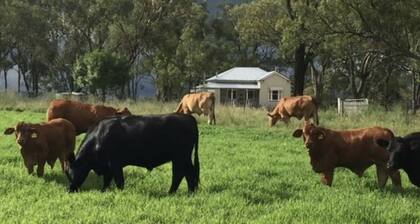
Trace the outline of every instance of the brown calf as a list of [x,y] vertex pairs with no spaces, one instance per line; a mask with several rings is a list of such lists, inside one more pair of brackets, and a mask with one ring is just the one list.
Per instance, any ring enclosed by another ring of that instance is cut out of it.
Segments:
[[310,162],[313,170],[317,173],[321,173],[321,181],[328,186],[332,185],[334,170],[337,167],[344,167],[349,169],[360,177],[361,177],[366,169],[375,163],[379,187],[383,187],[386,183],[389,175],[394,186],[401,189],[401,183],[399,171],[389,171],[386,166],[389,156],[388,152],[375,142],[379,139],[384,139],[389,140],[393,138],[393,133],[388,129],[377,127],[339,131],[318,127],[310,123],[305,123],[303,129],[298,129],[294,131],[293,136],[297,138],[303,136],[304,144],[309,150]]
[[21,147],[21,153],[29,174],[33,174],[34,166],[37,165],[37,176],[43,176],[45,163],[48,163],[52,169],[58,157],[62,167],[63,173],[67,168],[67,163],[66,159],[68,155],[73,153],[75,146],[75,129],[72,123],[64,119],[59,118],[52,120],[47,123],[35,124],[20,122],[13,128],[7,128],[4,132],[5,135],[10,135],[15,133],[16,137],[16,141]]
[[291,117],[295,117],[300,120],[300,119],[304,118],[305,121],[310,121],[308,120],[312,117],[317,125],[318,123],[318,116],[317,107],[315,99],[311,96],[297,96],[293,97],[284,97],[280,99],[280,100],[272,112],[268,113],[267,114],[269,118],[269,124],[271,127],[275,125],[278,120],[284,121],[287,125],[289,122]]
[[72,123],[75,127],[77,136],[78,135],[86,132],[88,128],[97,122],[109,116],[120,115],[131,115],[130,111],[126,108],[119,110],[114,108],[101,105],[95,105],[87,104],[76,101],[72,101],[68,100],[59,99],[51,101],[51,102],[47,110],[47,121],[57,118],[62,118],[66,119]]
[[215,111],[215,97],[214,93],[210,92],[202,92],[200,93],[195,93],[187,94],[183,97],[176,110],[175,111],[176,113],[187,114],[197,113],[199,115],[203,114],[207,116],[208,116],[208,124],[216,124],[215,114],[214,109]]

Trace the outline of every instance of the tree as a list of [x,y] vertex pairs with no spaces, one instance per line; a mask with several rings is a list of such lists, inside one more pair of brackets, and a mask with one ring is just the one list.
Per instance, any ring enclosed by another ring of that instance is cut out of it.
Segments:
[[[303,95],[303,91],[305,86],[305,76],[309,63],[314,57],[313,47],[320,43],[311,32],[311,19],[316,12],[318,5],[318,1],[304,1],[298,0],[294,1],[288,0],[281,1],[269,0],[258,0],[247,4],[243,4],[235,7],[231,10],[231,14],[235,19],[235,28],[239,33],[241,40],[263,44],[259,46],[267,46],[277,49],[278,54],[286,61],[294,66],[294,95]],[[293,60],[286,60],[289,58],[293,58]],[[280,64],[280,59],[277,64]]]
[[108,91],[118,89],[125,85],[129,78],[129,61],[124,57],[98,50],[95,51],[88,53],[78,60],[74,69],[74,74],[76,82],[79,87],[88,89],[92,94],[97,94],[99,89],[102,101],[105,102]]
[[39,88],[39,81],[42,75],[48,73],[49,63],[54,60],[57,45],[50,36],[50,32],[54,19],[47,5],[43,5],[41,1],[31,1],[31,2],[19,0],[5,2],[5,8],[10,11],[6,14],[8,26],[7,32],[9,36],[9,55],[14,64],[18,66],[19,79],[22,77],[28,93],[38,94]]

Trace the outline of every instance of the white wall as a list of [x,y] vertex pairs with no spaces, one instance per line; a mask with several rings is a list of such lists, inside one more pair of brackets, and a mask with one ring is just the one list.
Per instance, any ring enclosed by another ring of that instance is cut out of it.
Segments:
[[291,82],[283,78],[278,75],[273,75],[263,80],[262,79],[259,83],[260,89],[259,101],[261,106],[270,107],[274,106],[276,105],[278,101],[270,101],[269,98],[269,92],[270,88],[279,88],[282,92],[282,96],[290,96],[291,94]]

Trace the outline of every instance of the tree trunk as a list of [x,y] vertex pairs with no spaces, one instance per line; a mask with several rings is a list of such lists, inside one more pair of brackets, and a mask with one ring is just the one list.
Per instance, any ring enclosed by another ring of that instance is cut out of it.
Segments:
[[4,85],[5,91],[7,91],[8,85],[7,80],[8,82],[7,77],[7,73],[8,73],[7,69],[5,69],[3,70],[4,76]]
[[102,103],[105,103],[106,99],[106,90],[104,87],[101,91],[101,99]]
[[295,80],[294,85],[294,94],[292,95],[296,96],[303,95],[304,87],[305,75],[308,63],[308,62],[305,58],[305,48],[306,48],[305,44],[300,44],[295,50],[295,65],[294,72],[295,72],[294,76]]
[[414,71],[410,72],[412,73],[412,103],[411,101],[412,113],[413,115],[416,114],[416,83],[417,85],[416,80],[416,72]]
[[311,76],[313,84],[314,95],[317,100],[318,104],[322,103],[321,102],[323,85],[322,82],[322,76],[324,71],[324,67],[322,72],[318,72],[315,68],[313,62],[311,64]]
[[30,93],[30,89],[28,81],[25,74],[26,74],[25,70],[24,72],[21,72],[21,73],[24,83],[26,89],[28,94]]
[[18,70],[18,93],[20,93],[21,89],[20,82],[21,84],[21,73],[19,68]]

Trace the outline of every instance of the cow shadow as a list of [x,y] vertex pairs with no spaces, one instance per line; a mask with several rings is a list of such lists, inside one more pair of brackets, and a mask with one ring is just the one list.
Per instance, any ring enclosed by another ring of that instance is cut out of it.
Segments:
[[44,174],[43,178],[46,182],[55,183],[60,185],[67,186],[69,185],[69,182],[67,178],[64,173],[50,172],[52,173],[48,173]]
[[371,191],[379,190],[379,191],[396,196],[400,196],[415,197],[420,198],[420,189],[416,187],[410,183],[409,184],[404,186],[404,184],[401,190],[395,188],[390,182],[390,180],[388,180],[387,185],[380,189],[376,182],[372,181],[364,183],[364,187],[368,188]]
[[[85,181],[82,185],[79,190],[81,192],[88,191],[101,190],[103,182],[102,177],[92,173],[89,173],[89,174]],[[44,174],[43,178],[45,182],[54,183],[60,185],[61,185],[66,188],[70,187],[69,186],[69,180],[68,180],[66,175],[60,171],[61,172],[53,172]]]
[[410,183],[409,185],[405,185],[401,190],[396,189],[391,185],[390,184],[385,187],[385,188],[381,190],[384,191],[390,194],[395,196],[412,197],[420,198],[420,189]]

